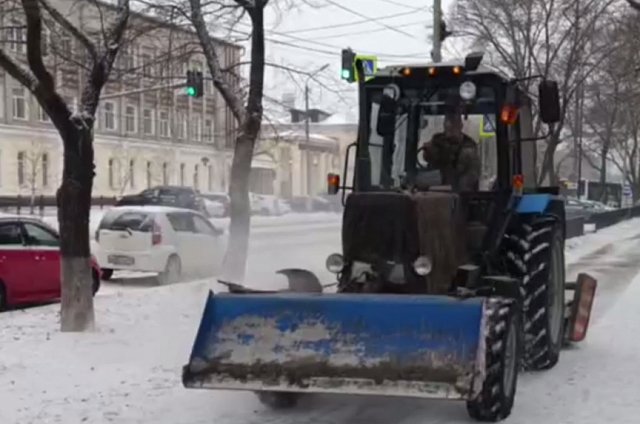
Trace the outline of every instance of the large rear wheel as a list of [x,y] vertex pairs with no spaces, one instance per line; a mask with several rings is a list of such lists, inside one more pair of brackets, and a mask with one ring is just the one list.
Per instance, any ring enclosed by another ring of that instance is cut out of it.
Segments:
[[510,241],[507,256],[518,277],[522,279],[522,288],[524,323],[525,343],[523,355],[523,364],[526,369],[533,370],[549,369],[556,365],[559,359],[563,338],[565,324],[564,318],[565,298],[564,239],[561,227],[555,217],[543,215],[523,220],[507,236]]
[[521,350],[521,321],[518,303],[512,300],[497,298],[487,299],[485,339],[485,355],[486,373],[480,393],[473,399],[467,402],[467,409],[470,416],[479,421],[495,422],[507,418],[511,413],[515,398]]

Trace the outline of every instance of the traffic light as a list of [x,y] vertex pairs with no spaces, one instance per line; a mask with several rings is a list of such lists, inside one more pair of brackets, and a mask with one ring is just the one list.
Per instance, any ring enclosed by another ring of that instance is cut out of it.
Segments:
[[187,75],[186,92],[189,97],[198,98],[202,97],[203,93],[203,76],[202,72],[198,71],[187,71]]
[[345,80],[350,83],[352,83],[356,81],[355,69],[354,68],[356,58],[356,54],[352,50],[348,49],[342,49],[342,60],[341,75],[341,79]]
[[440,38],[440,42],[442,42],[447,38],[453,34],[453,32],[447,29],[446,21],[442,20],[440,22],[440,33],[439,31]]

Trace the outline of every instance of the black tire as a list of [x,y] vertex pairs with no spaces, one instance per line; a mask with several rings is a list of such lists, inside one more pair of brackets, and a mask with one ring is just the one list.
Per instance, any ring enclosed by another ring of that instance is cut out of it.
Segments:
[[157,280],[159,285],[165,285],[172,284],[176,283],[180,281],[181,269],[181,261],[177,255],[172,255],[168,258],[165,270],[158,275]]
[[521,354],[522,338],[522,326],[518,303],[510,299],[496,298],[489,298],[487,302],[487,324],[484,343],[486,351],[485,357],[486,373],[482,388],[476,398],[467,402],[467,410],[470,417],[478,421],[493,422],[503,420],[509,416],[514,405]]
[[542,215],[519,223],[517,231],[512,232],[511,237],[516,240],[511,245],[508,257],[520,272],[522,283],[525,343],[523,355],[523,367],[529,370],[543,370],[552,368],[558,362],[563,341],[565,323],[564,318],[565,299],[564,239],[560,225],[554,217]]
[[101,279],[104,281],[108,281],[112,278],[114,270],[112,269],[104,269],[100,270],[102,271]]
[[299,398],[301,397],[302,393],[292,392],[278,392],[260,391],[255,393],[256,394],[261,403],[273,409],[278,410],[287,409],[291,409],[297,406]]
[[92,281],[93,279],[92,290],[93,296],[95,296],[96,295],[100,288],[100,278],[98,273],[96,269],[92,269]]
[[8,304],[6,294],[6,289],[3,282],[1,280],[0,282],[0,312],[5,310]]

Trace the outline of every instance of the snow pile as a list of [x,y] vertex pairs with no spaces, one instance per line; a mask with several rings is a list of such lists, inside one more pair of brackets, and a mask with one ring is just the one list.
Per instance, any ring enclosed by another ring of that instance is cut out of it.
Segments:
[[572,239],[566,240],[566,254],[565,259],[567,263],[573,262],[584,256],[588,255],[600,249],[609,244],[615,243],[617,241],[640,234],[640,218],[635,218],[630,220],[622,222],[616,225],[600,230],[596,232]]

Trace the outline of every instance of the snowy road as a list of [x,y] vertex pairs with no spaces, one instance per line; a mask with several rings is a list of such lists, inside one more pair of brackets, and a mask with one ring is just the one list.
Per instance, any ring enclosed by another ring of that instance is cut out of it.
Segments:
[[[92,334],[73,335],[57,333],[57,305],[0,314],[0,424],[78,423],[233,424],[409,424],[470,423],[463,404],[399,399],[324,396],[312,396],[296,410],[277,413],[265,409],[251,393],[184,390],[180,381],[181,367],[188,358],[207,290],[213,283],[196,282],[160,288],[120,289],[129,284],[113,285],[95,300],[99,332]],[[558,366],[551,371],[521,376],[515,409],[508,423],[523,424],[598,424],[608,421],[618,424],[638,423],[640,391],[636,387],[640,372],[640,339],[633,332],[640,318],[640,261],[640,220],[635,220],[568,242],[567,254],[570,275],[587,270],[600,280],[595,319],[586,342],[571,350],[565,351]],[[339,227],[337,223],[320,223],[313,229],[291,226],[287,231],[263,229],[253,233],[247,281],[257,286],[278,284],[272,273],[279,268],[295,265],[318,271],[327,282],[330,277],[323,269],[325,256],[339,249]]]

